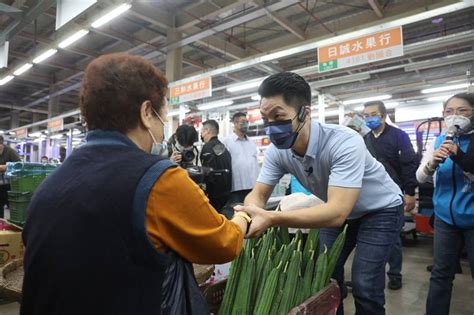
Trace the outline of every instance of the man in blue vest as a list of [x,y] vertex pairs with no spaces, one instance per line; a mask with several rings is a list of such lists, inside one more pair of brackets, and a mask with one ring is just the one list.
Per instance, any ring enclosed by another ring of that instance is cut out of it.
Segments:
[[68,315],[99,314],[103,315],[154,314],[209,314],[206,303],[198,288],[190,263],[213,264],[231,261],[239,254],[250,219],[247,215],[237,215],[230,221],[215,211],[200,188],[191,180],[184,169],[178,167],[165,157],[164,130],[168,109],[166,97],[167,80],[155,66],[143,58],[122,53],[100,56],[86,68],[80,95],[80,108],[89,130],[86,143],[72,153],[57,170],[44,181],[32,198],[23,237],[26,248],[24,263],[25,275],[23,285],[21,315]]

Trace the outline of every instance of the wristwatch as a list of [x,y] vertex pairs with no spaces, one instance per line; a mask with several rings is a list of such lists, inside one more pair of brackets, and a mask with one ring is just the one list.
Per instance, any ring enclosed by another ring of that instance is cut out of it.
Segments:
[[234,217],[237,216],[239,216],[245,219],[247,223],[247,228],[245,234],[247,234],[249,230],[250,225],[252,221],[251,217],[246,213],[241,211],[237,211],[239,212],[235,212]]

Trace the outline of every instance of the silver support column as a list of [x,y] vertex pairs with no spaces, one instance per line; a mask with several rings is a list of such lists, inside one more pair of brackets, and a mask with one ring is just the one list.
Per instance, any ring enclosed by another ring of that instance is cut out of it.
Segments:
[[324,94],[319,94],[318,97],[318,119],[320,123],[325,123],[325,99]]

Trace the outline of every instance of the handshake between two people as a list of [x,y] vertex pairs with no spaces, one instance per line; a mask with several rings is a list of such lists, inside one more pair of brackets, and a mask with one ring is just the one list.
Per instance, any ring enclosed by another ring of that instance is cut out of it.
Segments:
[[[313,207],[325,203],[321,200],[313,195],[306,195],[302,193],[295,193],[290,195],[289,195],[282,198],[276,210],[266,210],[255,205],[236,205],[234,208],[235,213],[243,212],[251,218],[251,221],[247,229],[246,238],[253,238],[262,235],[268,228],[280,226],[287,226],[286,214],[290,211]],[[305,227],[301,226],[299,227],[303,228]]]
[[274,216],[276,211],[271,211],[263,209],[254,205],[238,205],[233,208],[237,215],[240,212],[246,213],[252,220],[248,223],[247,231],[245,235],[246,238],[252,238],[257,237],[264,233],[268,228],[272,227],[272,220]]

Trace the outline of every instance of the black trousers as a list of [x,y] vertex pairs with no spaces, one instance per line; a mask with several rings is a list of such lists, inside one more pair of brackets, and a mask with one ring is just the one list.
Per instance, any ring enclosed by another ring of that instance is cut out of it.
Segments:
[[0,185],[0,218],[3,218],[4,216],[4,206],[7,205],[8,207],[8,192],[10,189],[10,185],[8,184],[4,184]]
[[228,195],[220,195],[216,196],[212,195],[208,195],[209,200],[212,206],[221,214],[223,209],[227,203],[228,199],[229,201],[230,194],[226,194]]

